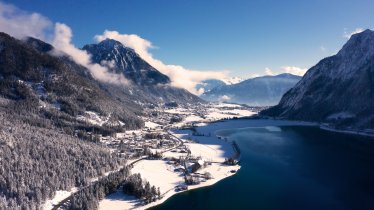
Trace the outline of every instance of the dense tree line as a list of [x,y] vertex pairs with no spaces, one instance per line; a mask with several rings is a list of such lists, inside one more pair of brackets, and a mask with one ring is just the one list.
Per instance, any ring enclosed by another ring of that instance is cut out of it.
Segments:
[[46,200],[52,198],[57,190],[68,190],[74,187],[85,186],[91,179],[102,175],[106,172],[116,169],[120,166],[125,164],[125,160],[111,154],[109,150],[96,144],[80,140],[72,136],[65,134],[65,132],[56,128],[48,129],[32,126],[17,119],[16,115],[8,115],[0,111],[0,209],[41,209],[41,205]]
[[127,178],[123,184],[123,191],[124,193],[129,195],[133,195],[136,197],[145,201],[145,203],[149,203],[161,198],[160,189],[150,185],[151,184],[147,181],[142,179],[140,174],[139,173],[131,175]]
[[144,136],[145,139],[163,139],[164,135],[160,133],[156,133],[157,132],[153,133],[146,133]]
[[109,175],[105,177],[100,179],[96,182],[88,187],[81,190],[73,196],[71,200],[67,205],[67,209],[72,210],[93,210],[98,208],[99,201],[103,199],[107,195],[112,193],[116,191],[129,174],[130,169],[127,166],[118,171],[110,173]]
[[145,204],[155,201],[161,197],[160,189],[150,185],[148,181],[142,179],[140,174],[134,174],[129,176],[130,171],[130,167],[125,167],[118,171],[110,173],[107,177],[102,178],[93,184],[77,192],[65,206],[69,210],[93,210],[97,209],[99,205],[99,201],[103,199],[105,196],[115,192],[122,186],[123,192],[129,195],[133,195],[138,198],[143,200]]

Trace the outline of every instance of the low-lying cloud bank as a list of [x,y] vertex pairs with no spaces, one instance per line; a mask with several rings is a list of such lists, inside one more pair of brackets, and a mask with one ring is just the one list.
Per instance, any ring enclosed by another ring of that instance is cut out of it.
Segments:
[[[287,73],[295,75],[302,76],[306,73],[308,69],[306,68],[302,68],[294,66],[282,66],[281,68],[281,72],[275,72],[271,69],[267,67],[266,69],[265,67],[265,75],[267,75],[271,76],[283,73]],[[257,74],[256,76],[258,76]]]
[[[105,67],[101,65],[97,64],[93,64],[91,61],[91,56],[85,51],[75,47],[71,42],[72,36],[72,32],[70,28],[66,25],[61,23],[56,23],[55,26],[54,38],[52,43],[58,50],[63,52],[70,56],[75,62],[89,69],[93,77],[98,80],[109,83],[118,84],[126,84],[129,82],[124,78],[123,74],[118,74],[112,73]],[[56,53],[59,54],[59,52]]]
[[[105,82],[119,84],[127,84],[127,80],[121,75],[108,72],[107,65],[93,64],[88,53],[74,46],[71,41],[73,34],[71,28],[65,24],[61,23],[54,23],[46,17],[38,13],[30,13],[19,9],[13,5],[0,2],[0,30],[13,36],[20,39],[31,36],[52,44],[56,49],[68,55],[77,63],[88,68],[95,79]],[[154,67],[164,74],[170,77],[172,86],[184,88],[197,95],[204,93],[203,89],[196,90],[195,86],[204,80],[211,79],[223,79],[227,77],[228,71],[203,71],[187,69],[182,66],[166,64],[155,58],[149,51],[153,46],[151,42],[134,34],[121,34],[116,31],[106,31],[101,35],[95,35],[97,41],[109,38],[119,41],[126,46],[135,50],[140,56]],[[61,56],[61,53],[54,53]]]
[[0,30],[20,39],[28,37],[34,37],[52,44],[56,50],[52,53],[55,55],[68,55],[77,63],[87,68],[95,79],[104,82],[118,84],[127,84],[127,81],[122,74],[118,74],[110,73],[106,67],[92,63],[90,55],[76,47],[71,43],[72,35],[73,37],[72,30],[67,25],[60,23],[53,24],[49,19],[37,13],[29,13],[18,8],[12,5],[0,2]]

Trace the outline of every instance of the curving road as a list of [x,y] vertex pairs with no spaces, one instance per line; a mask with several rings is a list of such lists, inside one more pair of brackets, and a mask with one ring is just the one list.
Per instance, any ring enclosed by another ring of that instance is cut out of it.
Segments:
[[[52,210],[57,210],[71,199],[71,198],[82,190],[90,186],[96,182],[98,181],[94,181],[88,185],[80,188],[77,192],[73,193],[69,196],[61,201],[52,208]],[[173,137],[173,139],[177,141],[178,143],[177,145],[173,147],[163,151],[160,153],[164,153],[170,151],[179,147],[183,145],[185,143],[181,139],[173,134],[168,130],[166,130],[167,133]],[[148,156],[144,156],[133,161],[128,164],[128,165],[132,167],[137,163],[148,158]],[[126,166],[122,166],[122,167],[117,170],[120,170]]]

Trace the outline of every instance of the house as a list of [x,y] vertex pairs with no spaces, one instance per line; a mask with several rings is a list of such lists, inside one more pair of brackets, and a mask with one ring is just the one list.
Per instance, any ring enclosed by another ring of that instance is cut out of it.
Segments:
[[180,166],[176,166],[174,169],[174,172],[185,172],[185,168],[183,166],[179,165]]

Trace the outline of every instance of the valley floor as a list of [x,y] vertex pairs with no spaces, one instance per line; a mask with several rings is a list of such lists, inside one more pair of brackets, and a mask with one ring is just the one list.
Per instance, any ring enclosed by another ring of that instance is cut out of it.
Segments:
[[[154,119],[145,119],[147,129],[131,131],[124,133],[120,133],[116,136],[120,138],[128,135],[135,136],[148,133],[161,132],[170,134],[173,143],[168,147],[162,148],[152,148],[152,152],[163,152],[163,159],[155,160],[145,159],[141,157],[130,162],[134,162],[132,172],[133,174],[140,173],[142,178],[150,182],[150,184],[160,188],[162,198],[146,205],[142,205],[142,201],[132,196],[126,195],[120,189],[115,193],[109,195],[99,202],[99,210],[146,209],[162,203],[175,194],[185,191],[176,190],[176,187],[185,186],[185,175],[183,171],[177,170],[182,168],[186,169],[191,167],[192,162],[188,162],[183,166],[175,161],[181,158],[192,160],[200,160],[205,163],[200,169],[191,175],[198,179],[198,184],[188,185],[188,190],[204,187],[212,185],[225,178],[233,175],[240,169],[240,165],[227,165],[222,163],[229,157],[237,157],[237,153],[229,139],[223,139],[216,135],[216,131],[226,129],[253,127],[265,127],[271,131],[277,128],[273,126],[298,125],[316,125],[310,123],[289,121],[271,120],[255,119],[257,120],[241,119],[236,119],[245,116],[251,116],[257,113],[256,110],[233,104],[221,104],[217,105],[212,105],[203,110],[177,108],[173,108],[162,110],[167,114],[183,116],[183,121],[175,123],[170,126],[168,123],[168,118],[161,120],[166,115],[162,115]],[[45,209],[49,209],[54,205],[69,196],[72,192],[63,191],[65,192],[57,192],[56,196],[45,204]],[[114,139],[104,140],[105,144],[110,145],[118,140]],[[194,126],[196,130],[190,129],[182,129]],[[207,178],[205,174],[209,174],[212,178]]]
[[[160,191],[163,197],[159,200],[146,205],[141,205],[141,201],[131,196],[127,196],[120,191],[110,195],[100,202],[99,209],[104,210],[109,209],[113,210],[134,209],[146,209],[159,204],[176,194],[184,191],[176,191],[176,187],[185,185],[184,173],[177,171],[178,166],[174,164],[170,164],[170,159],[189,156],[192,157],[198,157],[202,160],[209,163],[197,171],[194,175],[202,177],[207,172],[211,175],[211,179],[200,178],[200,184],[188,185],[188,190],[209,186],[225,178],[235,174],[236,171],[240,169],[240,165],[235,165],[231,166],[223,164],[226,159],[235,155],[232,143],[226,140],[220,139],[214,134],[216,130],[216,123],[208,125],[207,123],[220,119],[237,117],[250,116],[257,113],[246,109],[238,105],[229,105],[229,111],[226,106],[221,104],[208,109],[206,116],[198,116],[192,111],[178,108],[166,110],[168,113],[179,114],[183,114],[187,116],[183,121],[175,124],[170,129],[170,134],[176,138],[183,142],[183,146],[189,149],[190,154],[181,153],[178,149],[165,152],[163,154],[164,159],[160,160],[143,160],[135,163],[131,173],[140,173],[142,177],[157,187],[160,187]],[[204,126],[198,133],[193,134],[193,130],[180,130],[176,129],[192,123],[198,126]],[[154,127],[155,123],[147,122],[147,125]]]

